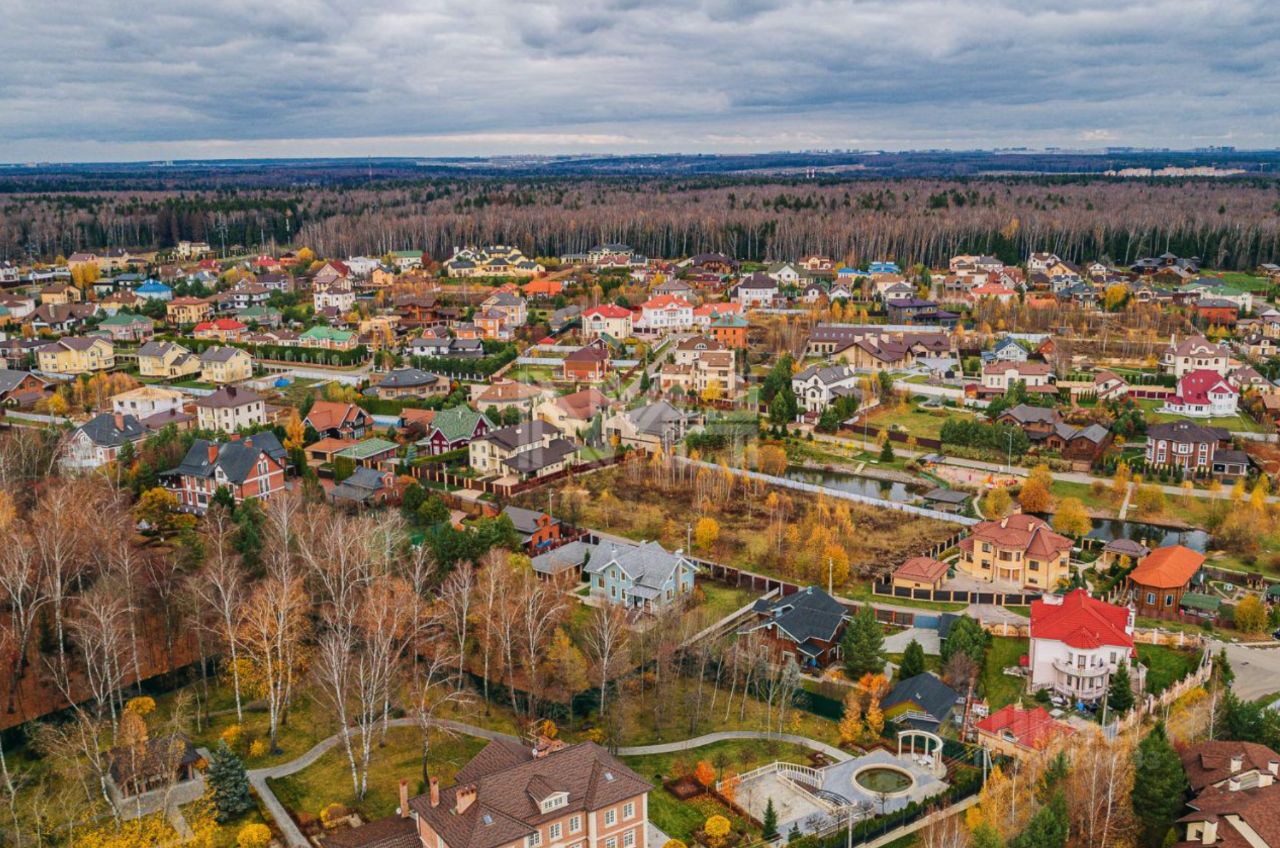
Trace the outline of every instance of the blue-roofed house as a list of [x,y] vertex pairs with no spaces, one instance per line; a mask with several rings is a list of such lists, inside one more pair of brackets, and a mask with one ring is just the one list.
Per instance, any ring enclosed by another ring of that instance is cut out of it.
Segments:
[[171,287],[155,280],[150,280],[134,289],[134,294],[139,298],[146,300],[152,300],[167,301],[172,300],[174,293]]
[[896,262],[888,261],[874,261],[870,263],[868,274],[886,274],[901,275],[901,270]]
[[591,594],[609,603],[647,612],[655,612],[693,593],[696,568],[681,552],[669,553],[659,543],[652,541],[634,545],[623,542],[606,541],[596,546],[584,570],[589,577]]

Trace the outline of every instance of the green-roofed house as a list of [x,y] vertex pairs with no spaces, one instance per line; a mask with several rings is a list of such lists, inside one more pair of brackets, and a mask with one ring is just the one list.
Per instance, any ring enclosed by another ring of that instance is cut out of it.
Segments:
[[390,255],[395,265],[401,270],[407,270],[422,267],[423,263],[423,251],[405,250],[400,251],[392,251]]
[[436,411],[429,428],[427,436],[417,442],[417,446],[433,456],[467,447],[473,439],[486,435],[494,427],[485,415],[464,405]]
[[246,324],[255,324],[260,326],[275,327],[280,325],[282,318],[280,311],[274,308],[264,305],[253,305],[237,311],[236,315],[237,319]]
[[150,340],[154,333],[154,325],[151,319],[143,315],[130,314],[119,312],[104,319],[98,324],[98,329],[107,333],[113,341],[133,341],[144,342]]
[[380,462],[395,458],[397,444],[388,440],[379,438],[371,438],[356,443],[338,452],[334,456],[352,459],[357,466],[377,467]]
[[316,324],[299,335],[299,345],[303,347],[318,348],[333,350],[349,350],[355,348],[359,342],[356,332]]
[[1180,606],[1184,611],[1190,614],[1206,618],[1216,618],[1223,602],[1220,598],[1213,595],[1197,592],[1186,592],[1181,596]]

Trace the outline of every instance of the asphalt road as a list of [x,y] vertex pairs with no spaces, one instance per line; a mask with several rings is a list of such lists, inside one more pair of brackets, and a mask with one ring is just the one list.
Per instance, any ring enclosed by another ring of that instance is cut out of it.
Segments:
[[1255,700],[1263,696],[1280,692],[1280,645],[1274,642],[1264,643],[1262,647],[1252,647],[1242,643],[1226,643],[1215,641],[1211,643],[1214,654],[1225,647],[1235,678],[1231,688],[1240,699]]

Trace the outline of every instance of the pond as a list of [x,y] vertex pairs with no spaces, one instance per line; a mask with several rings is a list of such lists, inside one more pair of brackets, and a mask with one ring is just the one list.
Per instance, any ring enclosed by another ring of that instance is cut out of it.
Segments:
[[912,501],[926,489],[922,486],[912,486],[899,482],[886,481],[837,471],[820,471],[792,466],[788,468],[784,476],[788,479],[813,485],[818,485],[837,490],[880,499],[906,503]]
[[865,769],[857,773],[854,777],[854,781],[862,788],[875,793],[882,793],[891,794],[907,790],[913,785],[914,780],[908,773],[903,770],[891,767],[879,766]]
[[[1140,522],[1114,519],[1093,519],[1093,530],[1088,534],[1089,538],[1103,540],[1107,542],[1122,538],[1144,543],[1151,548],[1172,545],[1182,545],[1198,552],[1203,553],[1209,548],[1210,536],[1206,531],[1198,529],[1187,529],[1183,530]],[[1052,521],[1052,516],[1046,516],[1047,520]]]

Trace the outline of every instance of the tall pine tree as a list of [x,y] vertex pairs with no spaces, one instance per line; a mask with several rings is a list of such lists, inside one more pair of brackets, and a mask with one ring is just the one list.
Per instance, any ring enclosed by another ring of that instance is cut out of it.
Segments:
[[884,635],[873,608],[865,604],[860,608],[846,628],[842,643],[843,658],[846,672],[852,680],[857,680],[867,673],[879,673],[883,671],[885,662],[883,653]]
[[1107,698],[1107,705],[1118,717],[1126,713],[1134,706],[1135,699],[1132,687],[1131,677],[1127,663],[1121,662],[1111,678]]
[[228,746],[225,740],[221,740],[212,753],[206,772],[206,779],[211,791],[217,819],[221,824],[232,820],[254,808],[255,805],[250,793],[250,786],[246,771],[242,761]]
[[925,656],[923,648],[917,640],[912,639],[904,651],[902,662],[899,668],[898,679],[903,680],[919,675],[925,671]]
[[767,801],[762,823],[763,826],[762,831],[763,839],[771,841],[778,838],[779,834],[777,828],[778,820],[778,816],[771,797]]
[[1173,824],[1183,811],[1188,782],[1178,755],[1168,740],[1163,723],[1159,722],[1140,743],[1134,754],[1135,774],[1132,803],[1139,830],[1138,845],[1150,848],[1160,848]]

